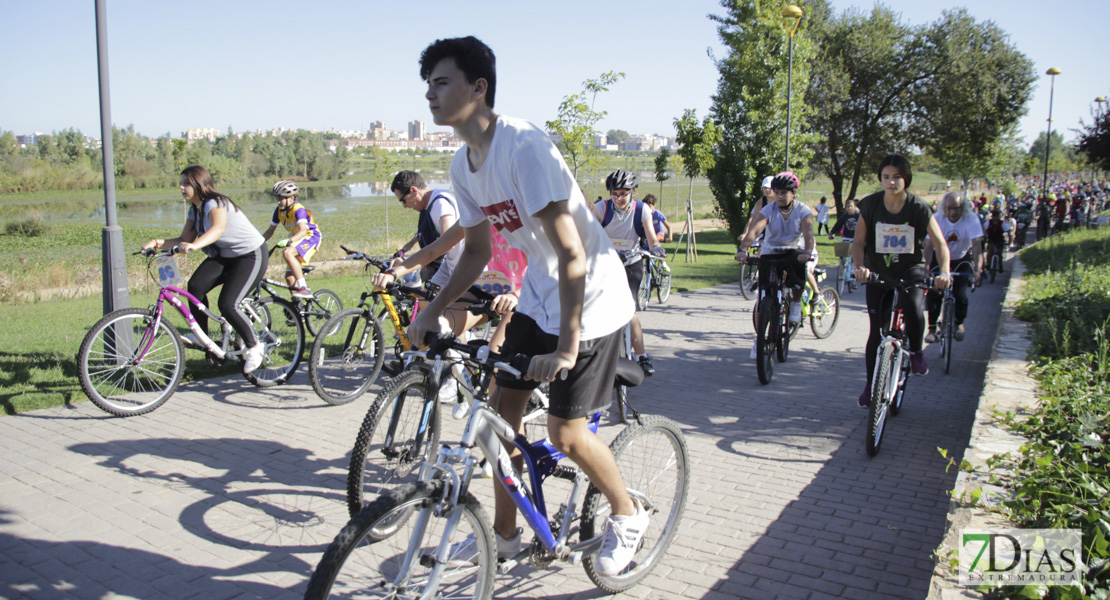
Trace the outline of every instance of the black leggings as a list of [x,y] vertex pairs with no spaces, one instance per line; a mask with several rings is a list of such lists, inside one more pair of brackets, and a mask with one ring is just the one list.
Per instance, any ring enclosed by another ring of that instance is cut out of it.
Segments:
[[[866,300],[870,326],[870,331],[866,347],[866,381],[870,383],[874,370],[877,350],[882,337],[881,328],[890,326],[894,291],[870,283],[866,288]],[[899,304],[903,312],[910,352],[922,351],[925,326],[923,303],[925,290],[918,288],[910,288],[907,293],[899,293]],[[912,268],[902,275],[904,282],[920,281],[926,278],[926,269],[922,266]]]
[[[268,255],[264,244],[253,252],[235,257],[209,257],[199,265],[190,278],[188,284],[188,292],[208,306],[207,293],[218,285],[223,285],[217,302],[221,315],[226,319],[248,347],[254,347],[258,342],[254,330],[245,314],[239,310],[238,305],[258,284],[265,273],[268,263]],[[200,328],[207,333],[208,317],[198,311],[193,314]]]

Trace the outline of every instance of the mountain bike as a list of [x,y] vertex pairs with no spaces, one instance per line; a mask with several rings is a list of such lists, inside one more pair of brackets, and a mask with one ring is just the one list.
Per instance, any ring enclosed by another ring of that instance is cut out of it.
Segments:
[[[635,415],[635,422],[623,430],[610,446],[630,495],[651,514],[651,523],[629,567],[613,577],[600,574],[594,562],[603,540],[603,524],[610,509],[603,495],[580,469],[557,464],[564,457],[546,440],[530,443],[486,404],[485,390],[495,368],[519,377],[527,359],[503,357],[489,351],[488,346],[472,346],[449,339],[436,341],[427,352],[417,353],[426,360],[440,357],[447,348],[458,352],[466,364],[480,374],[479,394],[471,408],[461,443],[454,447],[444,445],[429,468],[430,479],[404,485],[380,496],[349,521],[323,555],[308,584],[305,599],[350,597],[385,598],[492,598],[496,572],[507,573],[523,561],[535,568],[546,568],[556,561],[583,564],[588,577],[605,592],[616,593],[638,584],[659,564],[677,531],[687,497],[689,482],[689,456],[684,436],[675,423],[658,416]],[[499,564],[490,520],[476,498],[468,490],[483,458],[493,467],[496,481],[504,487],[536,536],[528,548]],[[549,518],[541,484],[550,476],[574,482],[568,499]],[[511,444],[521,451],[529,474],[527,482],[513,465],[503,444]],[[437,370],[429,370],[426,389],[437,388]],[[589,428],[596,433],[600,412],[589,417]],[[579,513],[579,498],[586,494]]]
[[756,240],[749,249],[747,256],[748,260],[741,261],[739,273],[740,274],[739,285],[742,297],[746,300],[750,300],[754,298],[758,295],[758,270],[757,263],[754,259],[758,258],[760,250],[761,240]]
[[[90,329],[81,343],[77,357],[78,375],[83,391],[96,406],[111,414],[124,417],[144,414],[157,408],[172,396],[185,372],[184,343],[176,330],[164,316],[163,309],[166,302],[180,313],[206,353],[206,359],[211,366],[220,366],[228,359],[244,360],[245,346],[226,319],[217,315],[187,291],[180,288],[176,265],[172,257],[177,248],[166,250],[146,250],[134,254],[147,256],[147,274],[161,286],[156,301],[145,309],[133,308],[120,309],[104,316]],[[240,305],[265,348],[262,367],[244,377],[254,385],[264,388],[285,383],[299,365],[304,348],[304,328],[300,315],[292,303],[276,296],[268,296],[257,300],[248,296]],[[190,304],[220,326],[218,341],[214,341],[196,322]],[[157,260],[159,275],[153,274]]]
[[[416,310],[416,299],[431,299],[431,294],[421,288],[406,285],[401,282],[392,282],[384,288],[376,288],[362,293],[357,307],[342,310],[332,316],[322,327],[322,331],[335,332],[325,336],[317,336],[311,351],[309,361],[309,376],[314,390],[324,401],[334,405],[346,404],[360,397],[374,382],[382,370],[388,348],[392,348],[399,361],[400,353],[412,347],[405,330]],[[385,262],[341,246],[353,260],[364,260],[367,269],[372,266],[382,270],[389,268]],[[382,327],[382,318],[387,315],[397,340],[387,344]]]
[[[770,265],[767,286],[759,288],[759,298],[757,306],[756,341],[757,372],[760,382],[765,385],[769,384],[773,376],[775,355],[780,363],[788,359],[790,341],[799,326],[789,321],[789,304],[788,293],[791,289],[805,285],[804,280],[800,280],[786,267],[787,261],[796,261],[798,255],[795,251],[782,254],[764,254],[755,259],[757,265],[766,264]],[[749,256],[746,261],[753,261]]]
[[637,291],[636,298],[637,309],[640,311],[647,310],[652,290],[657,288],[657,296],[661,304],[669,297],[671,286],[670,272],[662,266],[666,259],[654,255],[638,245],[627,250],[622,250],[618,252],[625,266],[633,266],[640,262],[642,271],[640,285]]
[[846,288],[850,294],[854,291],[858,285],[853,275],[855,270],[854,261],[851,254],[850,247],[853,240],[850,238],[841,238],[840,242],[834,244],[834,250],[839,262],[836,285],[836,290],[839,295],[843,295]]
[[[315,336],[319,333],[321,326],[334,314],[343,308],[341,300],[333,291],[326,289],[321,289],[313,292],[313,298],[292,298],[292,302],[301,316],[306,328],[310,335]],[[290,291],[295,287],[286,283],[264,277],[259,286],[255,288],[253,297],[260,302],[263,290],[272,295],[277,295],[277,290]],[[306,276],[316,269],[314,265],[303,265],[302,270]],[[271,257],[278,248],[275,244],[268,253]]]
[[866,443],[866,449],[869,456],[874,456],[878,453],[883,437],[887,415],[897,416],[902,406],[906,388],[911,373],[910,356],[903,312],[899,304],[899,295],[913,288],[927,289],[932,286],[932,277],[922,282],[905,283],[872,273],[868,282],[892,289],[894,295],[891,312],[890,325],[881,328],[882,338],[878,346],[872,382]]
[[[954,283],[956,277],[964,277],[970,279],[974,277],[974,268],[967,260],[959,262],[950,272],[953,284],[943,291],[940,317],[937,323],[936,332],[941,349],[940,356],[945,359],[945,374],[949,374],[954,350],[954,337],[957,326],[955,318],[955,306]],[[939,272],[939,267],[935,267],[932,272],[935,277]],[[973,294],[975,287],[969,283],[968,288]]]
[[[441,382],[446,377],[453,377],[459,384],[453,417],[460,418],[466,416],[466,410],[479,394],[478,385],[480,374],[464,365],[452,351],[448,357],[431,362],[409,357],[403,371],[387,383],[368,411],[359,430],[349,463],[347,482],[348,511],[353,516],[368,502],[383,493],[404,484],[426,478],[426,467],[434,458],[441,430],[439,387],[429,387],[428,370],[438,369]],[[523,421],[527,438],[538,439],[545,434],[548,402],[546,382],[533,392],[527,404]],[[467,310],[475,314],[489,314],[491,299],[472,304]]]

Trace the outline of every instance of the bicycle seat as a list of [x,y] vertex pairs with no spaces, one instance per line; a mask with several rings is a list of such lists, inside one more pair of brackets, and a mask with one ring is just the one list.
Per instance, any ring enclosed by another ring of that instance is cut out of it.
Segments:
[[820,267],[816,267],[818,268],[814,268],[813,273],[817,281],[821,281],[825,277],[827,273],[826,268]]
[[620,358],[617,360],[616,377],[616,384],[631,387],[638,386],[643,380],[645,375],[640,365],[631,359]]
[[316,269],[316,266],[310,265],[305,265],[301,267],[302,273],[306,274],[310,273]]

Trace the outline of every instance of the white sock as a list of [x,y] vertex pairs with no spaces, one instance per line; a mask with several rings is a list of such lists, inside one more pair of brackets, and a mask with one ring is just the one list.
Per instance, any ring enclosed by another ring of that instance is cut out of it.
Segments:
[[295,284],[295,286],[299,288],[303,287],[307,287],[305,278],[299,278],[301,279],[296,279]]

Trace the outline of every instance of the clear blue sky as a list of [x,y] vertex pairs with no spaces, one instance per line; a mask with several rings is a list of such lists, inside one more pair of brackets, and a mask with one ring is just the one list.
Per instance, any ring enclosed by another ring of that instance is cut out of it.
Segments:
[[[553,117],[561,97],[579,90],[582,81],[613,69],[628,76],[598,98],[597,108],[610,112],[600,128],[673,135],[672,120],[690,107],[705,115],[718,78],[706,48],[723,55],[710,14],[723,12],[715,0],[618,2],[568,0],[558,3],[490,2],[254,1],[183,1],[107,0],[113,121],[151,136],[197,127],[244,130],[276,128],[363,129],[377,119],[398,130],[413,119],[430,122],[416,65],[420,51],[435,38],[474,34],[488,43],[499,57],[498,111],[540,123]],[[94,7],[92,0],[0,0],[0,19],[7,35],[0,59],[0,128],[19,134],[75,127],[89,135],[99,136]],[[1110,95],[1110,61],[1106,61],[1105,28],[1110,21],[1110,3],[1102,1],[969,0],[963,4],[978,19],[994,19],[1033,62],[1040,75],[1051,65],[1058,68],[1053,124],[1069,138],[1098,95]],[[886,3],[913,25],[930,22],[956,3],[945,0],[891,0]],[[1048,109],[1048,80],[1043,74],[1021,128],[1028,142],[1044,127]],[[873,2],[833,0],[837,11],[854,5],[869,11]]]

